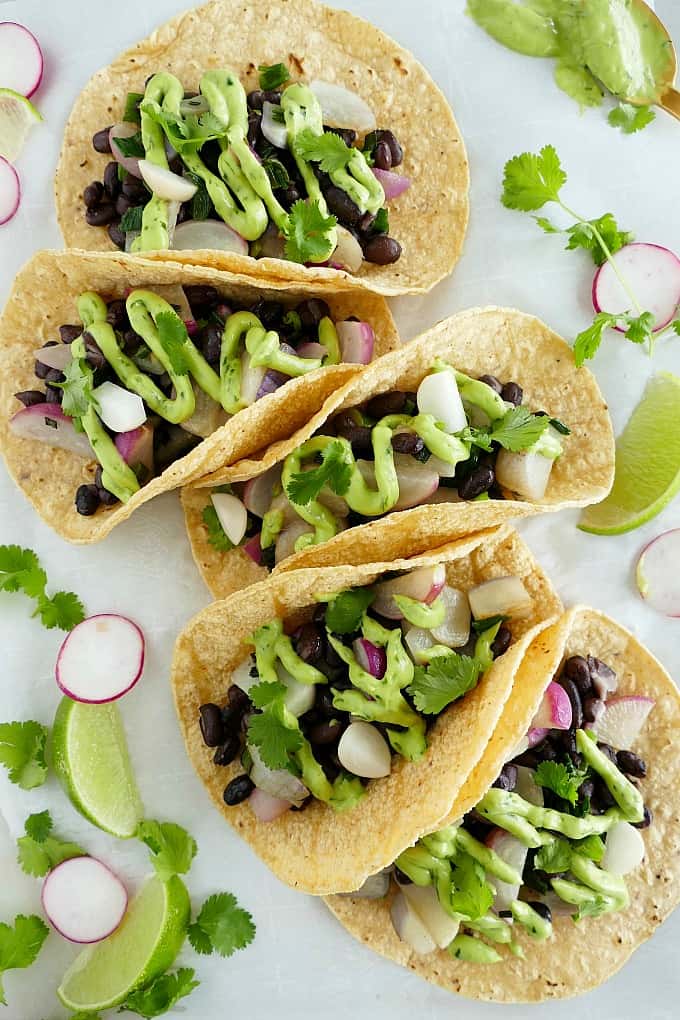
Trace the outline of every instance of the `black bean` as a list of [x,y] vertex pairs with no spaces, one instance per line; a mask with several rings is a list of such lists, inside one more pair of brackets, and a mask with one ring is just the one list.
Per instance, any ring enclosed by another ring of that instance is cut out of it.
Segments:
[[646,762],[636,754],[629,750],[621,750],[617,752],[616,763],[619,769],[627,775],[640,778],[646,777],[647,771]]
[[104,189],[111,200],[115,200],[120,192],[121,183],[118,176],[118,168],[119,164],[115,161],[111,161],[106,166],[103,177]]
[[567,677],[573,681],[582,694],[586,694],[591,689],[591,683],[590,672],[587,660],[582,656],[577,655],[571,657],[565,661],[563,670]]
[[92,336],[86,332],[83,336],[86,351],[86,355],[85,359],[90,366],[96,370],[104,367],[107,363],[105,358],[101,350]]
[[126,233],[120,229],[120,220],[113,220],[108,226],[107,231],[111,240],[121,251],[125,250],[126,240]]
[[237,756],[240,750],[241,744],[240,736],[236,734],[230,734],[226,741],[217,749],[213,758],[213,762],[219,766],[225,766],[230,764]]
[[269,330],[278,330],[281,324],[286,311],[282,304],[274,301],[260,300],[253,305],[251,310],[253,314],[259,318],[265,328]]
[[99,181],[94,181],[84,188],[83,197],[84,201],[87,208],[91,208],[97,206],[102,200],[104,193],[104,189],[102,183]]
[[324,125],[324,131],[335,134],[341,138],[349,148],[353,147],[357,138],[357,132],[352,129],[332,127]]
[[379,130],[377,133],[378,141],[387,143],[389,147],[391,155],[391,166],[395,167],[401,164],[403,160],[403,150],[398,140],[392,131],[388,130]]
[[487,385],[500,395],[502,393],[503,385],[495,376],[486,374],[479,377],[479,381],[484,383]]
[[37,390],[28,390],[15,393],[15,398],[19,400],[26,408],[38,404],[47,402],[46,399],[46,394]]
[[116,329],[122,329],[127,321],[127,314],[125,302],[119,298],[108,303],[107,310],[106,321]]
[[[367,239],[372,236],[374,223],[376,218],[375,214],[366,211],[361,217],[357,223],[356,228],[361,235],[364,235],[365,239]],[[384,233],[387,231],[377,231],[380,233]]]
[[49,368],[42,378],[48,383],[62,383],[65,379],[64,374],[59,369]]
[[345,725],[337,719],[334,718],[323,722],[320,722],[313,726],[309,733],[309,739],[312,744],[321,745],[328,745],[337,742],[345,727]]
[[338,718],[342,717],[343,713],[334,707],[333,701],[334,695],[330,687],[323,685],[317,685],[315,699],[315,709],[321,718]]
[[534,748],[535,753],[538,761],[548,760],[552,761],[556,760],[558,756],[558,752],[549,740],[546,739]]
[[100,504],[99,494],[96,486],[92,484],[82,484],[77,490],[75,500],[76,511],[83,516],[91,516],[96,512]]
[[49,366],[46,365],[38,360],[34,361],[34,373],[38,379],[46,379],[48,374],[50,370]]
[[263,93],[263,100],[271,103],[274,105],[280,105],[281,100],[282,96],[282,90],[265,90]]
[[199,707],[199,723],[204,743],[209,747],[216,747],[220,745],[224,742],[226,734],[222,718],[222,712],[219,706],[213,703],[207,703]]
[[314,663],[319,661],[323,658],[325,650],[325,641],[322,629],[311,622],[307,622],[301,627],[295,643],[297,653],[305,662]]
[[215,287],[208,285],[185,285],[184,290],[189,304],[194,312],[198,309],[201,309],[215,305],[220,302],[220,297],[219,293]]
[[577,750],[575,731],[569,730],[558,731],[558,739],[560,744],[572,759],[578,753]]
[[111,202],[104,202],[95,208],[86,210],[85,217],[87,223],[92,226],[104,226],[108,224],[116,218],[116,214],[115,205]]
[[103,154],[112,152],[109,141],[110,126],[95,133],[92,138],[92,145],[96,151]]
[[512,633],[509,627],[503,623],[500,627],[496,636],[492,642],[490,647],[493,657],[496,658],[504,654],[509,647],[512,641]]
[[177,175],[181,176],[183,172],[184,166],[181,156],[177,155],[170,159],[168,165],[170,170]]
[[235,684],[230,686],[227,694],[229,706],[239,711],[241,715],[251,708],[252,703],[246,692]]
[[603,713],[605,706],[604,700],[592,697],[584,699],[583,708],[584,719],[589,722],[597,722]]
[[251,109],[248,112],[248,119],[247,140],[251,148],[257,148],[261,135],[261,126],[262,118],[261,113]]
[[94,483],[96,485],[101,503],[108,506],[115,505],[119,500],[115,495],[105,488],[102,481],[103,468],[98,464],[95,474]]
[[133,207],[134,203],[120,193],[116,199],[115,206],[118,216],[122,217],[129,209]]
[[255,786],[249,775],[242,774],[231,781],[224,790],[223,799],[228,806],[234,806],[240,804],[249,797]]
[[516,765],[512,764],[505,764],[493,786],[505,791],[511,791],[515,789],[518,775]]
[[424,450],[424,442],[418,434],[412,431],[405,431],[393,434],[391,442],[392,447],[395,452],[416,456]]
[[329,210],[342,223],[347,226],[355,226],[362,217],[362,212],[345,191],[332,184],[326,191],[325,195]]
[[393,238],[386,234],[379,234],[362,243],[362,248],[365,260],[371,263],[381,265],[391,264],[395,262],[400,258],[402,251],[401,245]]
[[644,810],[643,820],[637,823],[632,823],[634,827],[641,829],[646,828],[650,825],[653,819],[653,815],[651,811],[645,805]]
[[495,474],[492,468],[486,465],[481,465],[474,470],[458,487],[458,492],[460,497],[465,500],[471,500],[485,492],[492,486],[495,480]]
[[594,656],[588,656],[587,659],[591,682],[597,695],[602,698],[606,698],[607,694],[615,687],[616,673],[610,666]]
[[219,366],[221,354],[223,328],[212,324],[206,327],[201,331],[200,340],[200,344],[203,355],[210,365],[214,367]]
[[501,395],[504,400],[516,406],[521,405],[523,397],[523,391],[521,386],[514,382],[509,382],[504,384],[501,391]]
[[255,712],[245,711],[241,718],[240,727],[241,732],[245,734],[247,732],[250,720]]
[[377,168],[386,171],[392,169],[392,155],[390,147],[385,140],[380,140],[375,148],[374,157],[374,163]]
[[367,404],[365,409],[368,416],[378,420],[388,415],[403,413],[407,400],[407,393],[399,391],[394,391],[382,394],[371,399]]
[[64,343],[71,343],[81,335],[84,327],[78,325],[64,324],[59,327],[60,340]]
[[250,109],[256,111],[261,111],[265,100],[265,91],[257,89],[249,93],[247,97],[247,103]]
[[612,763],[617,764],[617,753],[615,749],[610,745],[604,742],[598,742],[597,746],[600,750]]
[[560,677],[558,681],[567,694],[571,703],[572,715],[571,729],[581,729],[583,722],[583,708],[580,694],[575,682],[563,673]]
[[63,393],[61,388],[56,388],[47,384],[45,392],[45,399],[47,403],[61,404],[63,397]]
[[371,430],[369,427],[357,424],[352,415],[348,412],[342,412],[333,419],[336,434],[348,440],[351,444],[354,452],[366,453],[372,451],[371,434]]
[[592,799],[598,808],[605,810],[614,806],[616,802],[604,782],[597,777],[594,781],[595,783],[595,788]]
[[306,328],[316,328],[324,317],[330,317],[330,309],[327,303],[321,299],[315,298],[311,298],[299,303],[295,309],[300,317],[302,325]]
[[528,901],[528,905],[545,920],[549,923],[552,923],[552,914],[548,905],[541,901]]
[[295,184],[289,184],[285,189],[280,192],[280,202],[289,212],[292,207],[302,196]]
[[139,204],[146,201],[149,195],[148,190],[140,179],[128,174],[121,185],[122,194],[134,204]]

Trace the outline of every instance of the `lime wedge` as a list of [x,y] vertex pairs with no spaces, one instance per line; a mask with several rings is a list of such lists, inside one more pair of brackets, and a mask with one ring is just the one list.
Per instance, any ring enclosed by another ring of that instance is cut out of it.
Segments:
[[131,904],[121,925],[110,937],[80,953],[66,973],[57,991],[60,1002],[73,1011],[99,1012],[123,1002],[131,992],[148,984],[172,965],[184,941],[190,917],[190,901],[186,887],[176,875],[163,884],[155,875],[147,881]]
[[129,757],[121,718],[116,703],[98,704],[86,704],[64,697],[57,708],[52,734],[52,755],[54,768],[66,792],[76,809],[96,826],[121,839],[132,838],[144,813]]
[[20,94],[8,88],[0,88],[0,155],[12,162],[17,158],[23,148],[27,136],[32,126],[43,119],[41,115],[29,100]]
[[637,528],[657,515],[680,490],[680,378],[667,372],[661,372],[652,377],[616,445],[616,462],[613,488],[604,501],[583,510],[578,527],[583,531],[604,535],[620,534]]

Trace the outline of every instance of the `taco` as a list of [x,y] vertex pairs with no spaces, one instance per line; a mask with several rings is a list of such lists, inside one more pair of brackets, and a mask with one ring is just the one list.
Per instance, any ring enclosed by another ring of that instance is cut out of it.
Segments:
[[675,745],[680,719],[680,694],[662,666],[631,634],[598,611],[576,606],[534,640],[523,660],[493,737],[441,826],[396,858],[394,867],[363,890],[377,899],[333,897],[326,902],[354,937],[435,984],[475,999],[522,1003],[574,996],[600,984],[616,972],[680,901],[680,766]]
[[296,434],[301,442],[309,435],[309,422],[320,407],[333,408],[348,380],[361,370],[359,363],[396,347],[399,338],[384,299],[356,290],[319,291],[311,287],[237,276],[214,270],[112,255],[44,252],[34,257],[18,275],[0,323],[0,446],[13,477],[45,520],[62,536],[76,542],[97,541],[145,501],[216,468]]
[[[214,596],[222,597],[267,573],[267,569],[366,563],[413,555],[472,532],[533,513],[599,501],[610,489],[614,464],[614,444],[607,407],[591,373],[575,367],[570,347],[537,319],[511,309],[471,309],[442,322],[396,352],[377,361],[350,383],[332,414],[318,413],[305,443],[285,442],[256,462],[246,460],[200,480],[181,494],[195,559]],[[229,514],[243,514],[242,505],[249,514],[243,541],[239,549],[231,549]]]
[[447,102],[424,68],[407,52],[366,21],[308,0],[254,0],[246,6],[236,0],[218,0],[174,18],[90,79],[68,120],[56,180],[57,215],[67,246],[93,250],[124,249],[239,272],[291,280],[334,284],[344,279],[385,294],[426,291],[450,273],[460,254],[468,218],[468,168],[464,145]]
[[225,817],[283,882],[313,894],[356,889],[367,876],[388,864],[421,833],[430,831],[444,818],[495,727],[528,643],[560,610],[559,598],[527,549],[513,530],[491,529],[416,557],[377,564],[296,571],[252,585],[247,592],[210,605],[190,622],[178,639],[171,671],[175,702],[188,755],[211,797]]

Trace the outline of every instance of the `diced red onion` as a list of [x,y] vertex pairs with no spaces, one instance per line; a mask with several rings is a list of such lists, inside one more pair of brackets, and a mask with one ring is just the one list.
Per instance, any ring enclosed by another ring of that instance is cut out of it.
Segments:
[[290,377],[281,372],[271,369],[267,369],[258,388],[255,400],[258,400],[265,396],[274,392],[283,385],[290,381]]
[[285,813],[292,807],[292,803],[287,800],[274,797],[262,789],[255,787],[250,796],[248,802],[253,812],[259,821],[265,823],[271,822]]
[[385,649],[364,638],[358,638],[353,643],[353,648],[357,661],[362,668],[371,675],[379,679],[384,676],[387,664],[386,654]]
[[528,732],[527,737],[528,747],[530,748],[536,746],[544,740],[549,731],[547,728],[532,727]]
[[261,533],[258,533],[248,540],[242,547],[244,551],[254,563],[261,566],[262,560]]
[[368,322],[347,321],[336,322],[336,329],[338,336],[342,362],[346,363],[363,364],[369,364],[373,358],[375,338],[374,331]]
[[57,345],[44,347],[35,352],[35,358],[43,364],[51,368],[59,371],[63,371],[72,359],[70,344],[55,344]]
[[216,313],[221,319],[225,320],[231,316],[232,312],[231,308],[227,304],[221,303],[216,306]]
[[151,475],[154,470],[154,428],[147,423],[138,428],[116,435],[115,440],[116,448],[125,462],[134,468],[140,465],[148,470]]
[[411,179],[403,175],[387,170],[383,170],[376,167],[372,167],[372,172],[382,186],[384,191],[386,200],[394,199],[406,191],[411,185]]
[[198,332],[199,328],[198,324],[194,318],[190,319],[184,320],[184,324],[186,328],[189,335],[194,337]]
[[52,447],[66,450],[87,459],[94,459],[94,453],[85,433],[76,432],[71,418],[63,414],[60,405],[46,402],[21,409],[9,421],[9,429],[20,438],[36,440]]
[[111,127],[109,134],[109,142],[112,154],[115,160],[129,173],[137,178],[141,178],[141,172],[139,168],[139,157],[125,157],[115,142],[116,137],[126,139],[131,137],[138,133],[139,129],[139,125],[129,122],[119,122]]

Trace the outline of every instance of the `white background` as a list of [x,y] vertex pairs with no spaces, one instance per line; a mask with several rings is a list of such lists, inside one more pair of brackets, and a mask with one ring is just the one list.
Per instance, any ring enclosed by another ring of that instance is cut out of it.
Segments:
[[[342,930],[320,902],[293,893],[275,879],[214,811],[185,757],[172,706],[168,677],[173,640],[185,621],[209,601],[190,556],[177,497],[171,494],[144,507],[102,544],[79,548],[62,543],[36,516],[0,466],[0,540],[34,547],[47,567],[52,585],[80,592],[90,613],[114,609],[134,616],[148,640],[148,663],[143,681],[121,704],[148,817],[179,821],[194,833],[200,848],[189,882],[195,905],[211,892],[232,889],[252,912],[259,928],[254,946],[229,960],[195,957],[188,947],[180,961],[196,968],[202,986],[184,1004],[185,1015],[206,1020],[226,1017],[355,1018],[433,1020],[454,1015],[470,1020],[498,1017],[502,1008],[454,998],[363,949]],[[585,255],[562,253],[560,239],[543,236],[529,216],[504,210],[498,201],[503,164],[513,154],[554,142],[569,173],[568,203],[589,218],[610,210],[640,239],[680,248],[679,154],[680,124],[662,114],[640,136],[626,137],[607,126],[603,111],[580,112],[552,83],[550,62],[522,58],[496,45],[463,16],[464,0],[346,0],[346,5],[388,31],[425,63],[453,105],[468,147],[472,178],[472,215],[464,255],[453,277],[427,297],[396,300],[393,306],[405,339],[453,311],[477,304],[507,304],[537,314],[568,338],[588,323],[591,268]],[[36,99],[46,123],[35,130],[19,164],[25,195],[16,219],[0,229],[0,299],[4,300],[18,267],[37,249],[62,245],[53,211],[52,178],[65,120],[75,97],[94,71],[187,4],[182,0],[0,0],[0,20],[17,20],[32,28],[45,50],[46,76]],[[575,530],[576,513],[536,519],[521,529],[568,604],[580,599],[606,610],[636,632],[677,677],[680,673],[680,622],[659,617],[638,598],[632,577],[636,554],[650,537],[680,523],[679,504],[628,537],[589,537]],[[58,831],[111,863],[134,889],[147,869],[144,848],[111,840],[78,817],[54,782],[27,794],[10,785],[0,768],[0,919],[39,910],[39,882],[22,875],[15,863],[15,840],[28,813],[50,807]],[[508,1019],[567,1020],[576,1008],[602,1020],[670,1020],[680,1013],[679,911],[615,978],[580,1002],[503,1008]],[[58,700],[52,669],[60,638],[28,618],[28,606],[20,597],[0,596],[0,719],[35,718],[49,724]],[[610,333],[594,365],[619,432],[654,369],[680,370],[680,340],[661,342],[653,362],[641,351]],[[75,949],[53,933],[32,970],[10,972],[4,981],[10,1006],[0,1011],[7,1020],[54,1020],[65,1015],[52,994]],[[657,9],[680,40],[678,0],[658,0]],[[585,926],[583,953],[589,952]]]

